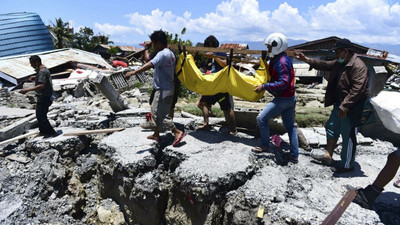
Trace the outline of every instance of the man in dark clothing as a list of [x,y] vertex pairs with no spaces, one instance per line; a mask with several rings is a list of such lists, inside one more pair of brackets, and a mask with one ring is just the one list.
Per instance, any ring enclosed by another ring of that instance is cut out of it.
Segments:
[[[199,102],[198,107],[202,110],[203,114],[204,122],[198,129],[203,129],[208,130],[211,128],[209,124],[209,120],[210,112],[212,105],[218,102],[221,109],[224,113],[225,118],[230,130],[229,134],[234,135],[237,133],[235,115],[233,109],[233,98],[227,93],[220,93],[210,96],[202,96]],[[227,65],[226,60],[213,56],[221,56],[226,57],[226,53],[219,53],[207,52],[206,57],[210,60],[212,60],[210,73],[215,73],[219,71]],[[219,42],[212,34],[205,39],[204,44],[205,47],[212,47],[216,48],[219,47]]]
[[30,91],[35,91],[37,97],[36,112],[37,122],[38,120],[40,134],[46,137],[52,136],[57,134],[56,132],[50,124],[47,115],[49,108],[52,103],[53,90],[52,83],[51,75],[48,69],[43,65],[39,56],[34,55],[29,58],[31,66],[36,70],[36,76],[29,77],[29,81],[35,81],[35,86],[31,88],[21,89],[20,93],[24,94]]
[[327,147],[324,155],[311,155],[314,159],[325,162],[329,164],[332,162],[332,155],[336,145],[339,135],[341,135],[343,140],[342,145],[341,159],[340,164],[332,168],[332,171],[339,173],[353,171],[354,167],[356,144],[356,136],[358,128],[352,125],[354,121],[351,121],[348,115],[351,113],[352,108],[355,104],[365,100],[368,94],[368,70],[364,62],[355,55],[351,42],[347,39],[340,39],[335,44],[334,49],[336,56],[336,60],[330,61],[324,61],[307,57],[302,53],[296,53],[295,57],[300,60],[310,64],[310,67],[320,70],[330,71],[330,75],[327,79],[328,83],[325,95],[325,107],[333,105],[334,107],[328,120],[325,126],[327,134]]

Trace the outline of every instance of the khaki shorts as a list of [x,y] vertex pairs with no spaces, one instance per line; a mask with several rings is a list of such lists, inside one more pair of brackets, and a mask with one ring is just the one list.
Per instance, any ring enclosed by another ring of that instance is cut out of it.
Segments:
[[151,105],[152,121],[156,123],[155,124],[157,127],[159,132],[164,132],[168,130],[172,130],[175,126],[172,119],[168,115],[173,102],[173,95],[168,96],[163,98],[162,94],[163,92],[164,91],[156,90],[155,92],[153,101]]

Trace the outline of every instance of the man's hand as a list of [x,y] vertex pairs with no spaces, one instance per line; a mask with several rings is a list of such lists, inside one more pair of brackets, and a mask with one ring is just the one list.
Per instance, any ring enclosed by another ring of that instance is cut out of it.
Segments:
[[125,76],[126,79],[129,79],[129,77],[135,75],[136,73],[136,69],[135,71],[131,71],[126,73]]
[[346,112],[341,109],[339,109],[339,118],[343,118],[341,119],[346,118],[347,114]]
[[21,94],[26,94],[28,91],[29,90],[23,89],[19,91]]
[[30,81],[34,81],[36,77],[37,76],[31,76],[27,79]]
[[144,46],[146,49],[150,49],[152,46],[152,42],[150,41],[146,41],[144,42]]
[[206,56],[208,59],[213,58],[214,54],[213,52],[208,52],[207,51]]
[[253,86],[255,87],[254,91],[257,93],[262,93],[260,92],[264,91],[263,85],[261,84],[262,85],[257,85]]
[[301,61],[308,62],[309,60],[309,58],[305,56],[302,52],[295,52],[295,58]]

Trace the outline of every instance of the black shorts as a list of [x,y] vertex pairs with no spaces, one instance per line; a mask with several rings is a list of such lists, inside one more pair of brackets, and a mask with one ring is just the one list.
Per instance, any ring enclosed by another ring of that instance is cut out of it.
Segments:
[[221,110],[228,110],[232,108],[230,101],[230,97],[228,93],[218,93],[218,94],[211,96],[202,96],[200,100],[200,102],[204,102],[208,104],[213,105],[218,102],[220,106]]

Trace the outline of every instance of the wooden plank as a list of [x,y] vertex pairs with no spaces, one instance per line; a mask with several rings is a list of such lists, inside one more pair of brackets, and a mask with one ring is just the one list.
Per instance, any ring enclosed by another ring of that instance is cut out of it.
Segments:
[[338,221],[349,205],[354,199],[356,197],[356,193],[354,189],[353,190],[349,190],[342,198],[331,212],[326,218],[321,225],[335,225],[337,221]]
[[31,136],[39,134],[39,131],[34,131],[32,132],[18,136],[4,141],[0,142],[0,145],[6,144],[11,142],[15,141]]
[[86,135],[90,134],[107,133],[111,133],[121,131],[125,129],[126,128],[111,128],[109,129],[88,130],[85,130],[73,132],[65,133],[62,135],[67,136],[73,136]]
[[[260,63],[259,61],[257,62],[250,61],[237,59],[235,58],[232,59],[233,62],[242,63],[252,64],[259,65]],[[226,57],[222,56],[214,55],[210,57],[215,58],[226,59]],[[201,52],[197,52],[197,54],[204,55],[206,55],[206,53]]]
[[[185,46],[187,52],[222,52],[229,53],[231,49],[218,48],[206,47],[201,47]],[[236,54],[247,54],[258,55],[262,55],[262,50],[256,50],[244,49],[246,50],[233,49],[233,53]],[[288,51],[284,51],[286,52],[288,56],[294,56],[294,52],[296,51],[289,50]],[[168,47],[177,51],[178,50],[178,46],[176,45],[169,45]],[[182,51],[183,50],[183,46],[181,46]],[[264,50],[267,51],[267,49]],[[301,51],[300,49],[299,52]]]

